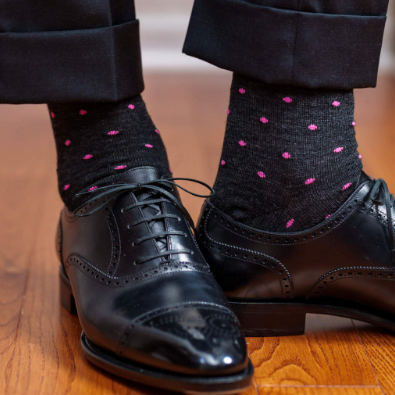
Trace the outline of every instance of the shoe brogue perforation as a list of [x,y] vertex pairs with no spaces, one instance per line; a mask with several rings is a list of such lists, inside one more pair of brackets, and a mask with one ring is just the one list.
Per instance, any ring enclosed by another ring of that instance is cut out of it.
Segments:
[[[158,317],[162,317],[169,313],[175,313],[181,310],[181,313],[178,313],[180,319],[185,318],[181,315],[183,311],[192,308],[197,308],[210,311],[211,312],[216,312],[225,315],[227,320],[231,320],[235,326],[234,329],[239,327],[237,316],[232,311],[214,303],[204,303],[200,302],[196,303],[186,302],[184,303],[179,303],[175,305],[164,308],[155,309],[147,314],[138,317],[125,328],[119,341],[117,352],[121,355],[124,353],[124,349],[126,344],[133,333],[140,325],[144,325],[146,322],[157,319]],[[235,329],[235,338],[239,338]],[[155,326],[158,328],[161,326]]]
[[[99,198],[79,208],[77,212],[75,211],[70,211],[67,209],[65,209],[65,217],[67,221],[71,223],[76,221],[81,218],[80,216],[85,214],[90,210],[94,209],[96,207],[100,206],[105,205],[108,199],[105,197],[103,198]],[[107,206],[105,209],[107,211],[111,210]]]
[[[294,299],[294,289],[291,275],[285,266],[279,261],[265,254],[262,254],[255,251],[242,248],[221,243],[211,238],[207,229],[207,224],[213,209],[211,209],[202,218],[202,222],[200,238],[201,242],[208,248],[215,252],[215,253],[265,267],[272,271],[278,278],[282,293],[282,297],[285,299]],[[213,216],[217,220],[218,215],[214,213]],[[239,255],[239,252],[243,252],[243,254]],[[210,245],[207,247],[209,241]],[[238,252],[232,252],[236,250]],[[225,250],[222,249],[223,246]]]
[[338,227],[353,211],[357,209],[362,202],[360,198],[356,196],[361,189],[369,183],[365,183],[358,188],[347,202],[343,209],[335,213],[325,221],[325,225],[320,224],[308,231],[304,232],[292,233],[286,234],[265,232],[256,230],[239,223],[228,217],[224,218],[224,214],[222,213],[208,201],[205,211],[202,217],[203,222],[208,217],[212,210],[217,211],[219,214],[213,214],[211,218],[226,229],[236,235],[261,244],[284,245],[293,245],[306,243],[324,236]]
[[339,280],[350,278],[367,278],[372,280],[395,281],[395,270],[391,268],[381,267],[366,267],[359,266],[353,267],[340,268],[332,271],[321,277],[316,283],[313,287],[309,294],[307,295],[306,300],[314,298],[318,298],[325,290],[328,287],[333,283]]
[[101,271],[79,255],[71,255],[66,261],[66,269],[70,266],[74,266],[90,277],[94,281],[113,288],[123,288],[141,284],[152,279],[175,272],[195,271],[213,276],[211,272],[207,266],[196,263],[186,262],[181,262],[177,261],[164,263],[156,268],[140,271],[138,275],[120,277],[112,276],[109,274]]
[[[194,330],[200,330],[203,335],[213,343],[217,343],[219,338],[222,340],[229,339],[237,339],[237,333],[235,325],[237,324],[237,319],[229,314],[221,314],[210,309],[206,317],[205,318],[191,319],[182,314],[176,313],[173,315],[169,314],[160,316],[150,320],[145,323],[147,326],[155,328],[161,328],[166,327],[166,330],[176,336],[188,339],[192,339],[194,334]],[[178,325],[185,327],[186,330],[179,330]],[[217,320],[221,322],[221,326],[216,325]],[[211,325],[206,325],[208,321]]]
[[[376,219],[381,222],[384,226],[388,226],[388,219],[386,213],[381,211],[379,206],[365,202],[365,203],[358,207],[359,211]],[[395,219],[393,219],[392,222],[392,226],[395,230]]]
[[111,256],[109,265],[107,270],[107,274],[114,277],[119,264],[121,258],[122,248],[120,233],[120,231],[113,212],[111,209],[110,212],[106,219],[110,234],[111,244]]

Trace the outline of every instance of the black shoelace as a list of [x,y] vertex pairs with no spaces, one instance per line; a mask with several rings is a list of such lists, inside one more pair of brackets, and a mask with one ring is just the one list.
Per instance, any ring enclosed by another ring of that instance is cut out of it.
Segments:
[[373,186],[370,193],[370,198],[375,204],[380,205],[384,205],[386,208],[387,224],[390,242],[391,246],[392,258],[392,263],[395,264],[395,237],[393,225],[392,214],[392,207],[394,203],[394,196],[390,194],[388,187],[386,183],[383,179],[378,179]]
[[[90,194],[92,193],[96,195],[74,211],[76,217],[86,217],[95,213],[104,207],[109,201],[117,198],[126,193],[133,193],[148,192],[150,200],[142,200],[122,208],[121,211],[123,213],[137,207],[152,207],[165,202],[171,202],[180,210],[193,230],[195,230],[193,221],[189,214],[177,197],[172,194],[173,187],[177,187],[194,196],[202,198],[208,198],[213,196],[215,192],[208,184],[198,180],[186,178],[163,178],[141,183],[123,183],[105,186],[98,188],[91,192],[84,192],[77,195]],[[153,232],[150,234],[133,241],[132,245],[138,245],[148,240],[153,240],[157,241],[165,239],[169,236],[182,236],[187,237],[188,235],[183,232],[177,231],[164,231],[160,232]],[[149,256],[143,257],[135,261],[136,264],[142,264],[151,260],[177,254],[193,254],[193,251],[188,249],[170,250],[166,241],[165,250]],[[202,185],[210,191],[210,195],[202,195],[192,192],[176,183],[175,181],[187,181],[196,183]],[[176,215],[164,213],[154,216],[146,217],[134,222],[130,227],[136,226],[142,223],[146,223],[151,224],[156,221],[168,219],[181,219]],[[103,200],[97,206],[96,203],[101,199]],[[150,198],[157,196],[159,198]],[[93,205],[92,209],[88,208]],[[88,210],[84,210],[87,206]]]

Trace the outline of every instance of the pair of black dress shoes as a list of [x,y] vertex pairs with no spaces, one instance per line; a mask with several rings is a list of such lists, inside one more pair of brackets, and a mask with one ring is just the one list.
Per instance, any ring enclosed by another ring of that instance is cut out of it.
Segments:
[[307,231],[287,234],[263,232],[238,223],[206,201],[196,231],[189,215],[181,204],[174,179],[163,178],[154,168],[144,167],[131,170],[119,176],[116,183],[99,188],[89,195],[86,204],[73,212],[62,210],[58,231],[57,245],[60,261],[60,288],[62,305],[71,313],[77,313],[83,329],[81,341],[85,356],[96,365],[115,374],[141,383],[190,394],[209,393],[238,393],[250,386],[253,373],[243,334],[250,336],[274,336],[303,334],[306,313],[316,313],[346,316],[395,330],[395,290],[393,200],[383,180],[373,180],[364,174],[361,184],[345,204],[323,223]]

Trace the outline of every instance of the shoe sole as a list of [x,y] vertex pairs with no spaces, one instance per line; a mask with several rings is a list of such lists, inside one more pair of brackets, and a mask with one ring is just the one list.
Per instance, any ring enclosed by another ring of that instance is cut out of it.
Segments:
[[303,335],[305,331],[306,314],[319,314],[337,316],[353,319],[369,323],[386,329],[395,333],[395,323],[392,319],[353,307],[332,305],[328,304],[314,304],[271,302],[243,302],[229,299],[230,305],[237,316],[241,324],[245,336],[254,337],[267,337],[288,336]]
[[[208,394],[223,395],[237,394],[250,388],[254,370],[250,360],[248,366],[242,372],[226,376],[211,376],[207,377],[183,375],[153,368],[130,361],[122,360],[98,347],[89,340],[83,331],[81,337],[81,344],[85,357],[92,363],[98,367],[111,373],[126,379],[142,384],[167,390],[181,392],[190,395]],[[77,311],[71,285],[62,267],[60,267],[60,297],[61,305],[71,314],[77,314]]]

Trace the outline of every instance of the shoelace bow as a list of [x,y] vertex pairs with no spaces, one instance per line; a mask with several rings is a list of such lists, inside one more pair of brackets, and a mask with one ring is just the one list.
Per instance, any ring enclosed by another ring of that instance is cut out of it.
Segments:
[[390,194],[388,187],[386,183],[383,179],[377,179],[370,192],[369,198],[376,204],[380,205],[384,205],[386,208],[387,224],[390,242],[391,246],[392,258],[392,263],[395,264],[395,236],[392,217],[392,207],[394,203],[394,196]]
[[[98,188],[91,192],[84,192],[77,195],[77,196],[94,193],[96,195],[76,209],[74,213],[76,217],[86,217],[91,215],[102,209],[109,201],[117,198],[126,193],[146,192],[161,196],[156,199],[142,200],[121,209],[122,213],[137,207],[144,207],[156,205],[166,202],[171,202],[180,210],[193,230],[195,230],[194,223],[188,212],[177,198],[165,188],[173,189],[173,187],[177,187],[191,195],[202,198],[207,198],[211,197],[215,194],[214,189],[204,182],[195,179],[183,178],[162,178],[140,183],[123,183],[105,186]],[[138,245],[145,241],[154,239],[158,241],[169,236],[187,236],[184,232],[176,231],[165,231],[161,232],[153,232],[149,235],[140,238],[134,241],[131,245]],[[141,264],[151,260],[176,254],[193,254],[193,251],[188,249],[178,250],[169,250],[166,242],[166,250],[140,259],[134,262],[137,264]],[[192,192],[176,183],[175,181],[188,181],[202,185],[210,191],[210,195],[202,195]],[[170,219],[179,219],[178,215],[168,214],[162,214],[155,216],[142,218],[129,226],[136,226],[142,223],[152,223],[159,220]],[[103,198],[104,198],[100,204],[84,211],[83,208],[96,203]]]

